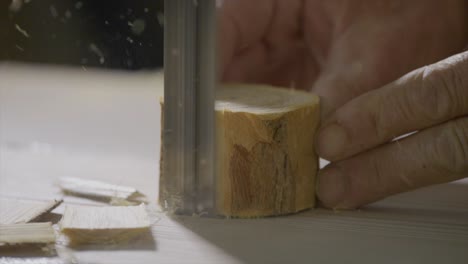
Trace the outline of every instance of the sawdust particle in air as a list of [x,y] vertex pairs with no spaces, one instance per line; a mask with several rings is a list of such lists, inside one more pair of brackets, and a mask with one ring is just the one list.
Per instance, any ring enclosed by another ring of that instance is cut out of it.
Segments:
[[104,64],[105,60],[103,52],[98,48],[96,44],[92,43],[89,46],[89,50],[95,54],[95,55],[99,57],[99,62],[100,64]]
[[83,7],[83,3],[80,1],[79,1],[75,3],[75,9],[79,10]]
[[128,24],[131,28],[132,33],[135,35],[140,35],[144,32],[146,25],[146,24],[145,20],[138,18],[140,19],[136,19],[132,22],[129,21]]
[[30,36],[27,31],[23,29],[17,24],[15,24],[15,29],[23,35],[24,37],[29,38],[30,38]]
[[72,16],[72,14],[70,10],[66,10],[65,14],[65,18],[70,19]]
[[54,5],[50,5],[49,8],[49,12],[50,10],[51,15],[53,18],[57,18],[58,16],[58,12]]
[[157,19],[160,26],[164,26],[164,14],[160,12],[158,12],[157,15]]
[[20,11],[21,8],[23,4],[23,1],[21,0],[12,0],[8,8],[9,8],[9,11],[12,12],[16,13],[16,12]]

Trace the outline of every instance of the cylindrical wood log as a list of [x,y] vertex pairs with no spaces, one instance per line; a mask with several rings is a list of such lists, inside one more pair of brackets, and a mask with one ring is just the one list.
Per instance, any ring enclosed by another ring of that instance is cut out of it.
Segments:
[[318,158],[314,149],[314,136],[319,120],[319,97],[309,93],[286,89],[267,86],[232,84],[223,87],[217,91],[216,110],[217,132],[217,207],[219,214],[236,217],[255,217],[288,214],[314,207],[315,203],[315,181],[318,168]]
[[[223,86],[217,90],[215,112],[216,110],[216,210],[218,214],[230,217],[240,217],[247,218],[280,215],[295,213],[315,206],[315,181],[318,168],[318,158],[314,149],[314,137],[319,121],[319,97],[310,93],[295,90],[259,85],[232,84]],[[160,174],[160,201],[164,206],[164,201],[172,195],[164,187],[165,178],[171,176]]]

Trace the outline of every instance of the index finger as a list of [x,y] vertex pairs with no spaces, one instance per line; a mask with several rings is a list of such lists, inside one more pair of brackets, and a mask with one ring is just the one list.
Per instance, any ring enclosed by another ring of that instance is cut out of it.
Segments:
[[340,160],[389,141],[406,133],[426,128],[468,114],[468,52],[464,52],[432,65],[416,70],[401,78],[381,88],[367,93],[349,102],[337,110],[325,123],[323,127],[318,133],[317,143],[318,153],[323,157],[332,161]]

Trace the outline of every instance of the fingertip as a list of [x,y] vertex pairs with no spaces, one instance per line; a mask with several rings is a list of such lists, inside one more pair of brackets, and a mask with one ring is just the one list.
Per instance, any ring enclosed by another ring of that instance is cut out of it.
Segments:
[[335,122],[328,124],[319,129],[317,133],[316,144],[316,151],[318,155],[326,159],[331,161],[335,161],[340,158],[345,150],[346,145],[350,143],[349,136],[347,130],[342,126]]
[[362,192],[356,192],[353,181],[352,175],[344,169],[341,165],[332,163],[320,171],[317,178],[316,191],[319,206],[335,210],[353,210],[358,208],[363,205],[367,204],[362,198]]
[[329,166],[319,171],[317,179],[316,192],[318,198],[323,206],[327,208],[334,208],[342,203],[345,195],[346,189],[346,183],[342,173],[340,169],[333,166]]

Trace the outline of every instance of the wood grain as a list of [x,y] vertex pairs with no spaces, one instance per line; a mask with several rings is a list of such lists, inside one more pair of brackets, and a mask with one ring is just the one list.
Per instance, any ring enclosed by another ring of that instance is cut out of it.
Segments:
[[45,223],[26,223],[18,224],[0,225],[0,245],[5,244],[41,244],[54,243],[56,240],[55,233],[50,222]]
[[62,203],[62,200],[58,199],[47,201],[40,201],[21,199],[9,199],[0,197],[0,225],[27,223],[39,218],[42,215],[53,210],[55,208]]
[[218,161],[217,176],[218,187],[217,192],[218,212],[224,216],[247,217],[255,217],[288,214],[314,207],[315,203],[315,178],[318,168],[318,158],[314,150],[314,136],[319,120],[319,100],[317,96],[308,93],[267,86],[236,84],[222,86],[217,92],[216,108]]
[[129,240],[147,231],[151,225],[144,205],[137,206],[107,206],[103,207],[85,206],[66,206],[63,217],[60,223],[61,232],[67,236],[70,240],[71,244],[76,245],[83,244],[118,243]]

